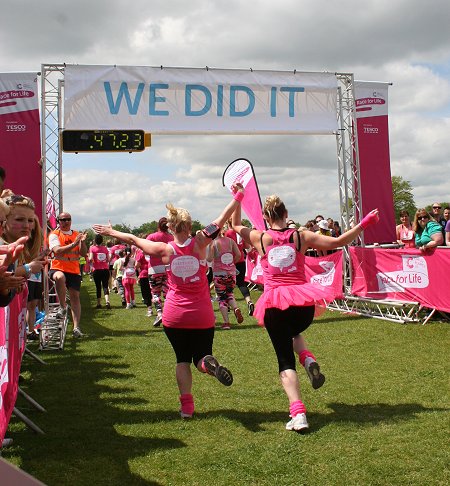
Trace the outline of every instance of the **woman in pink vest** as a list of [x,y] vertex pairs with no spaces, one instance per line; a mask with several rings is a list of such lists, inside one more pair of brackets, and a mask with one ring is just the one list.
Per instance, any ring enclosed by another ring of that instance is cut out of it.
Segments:
[[111,309],[111,306],[109,298],[109,280],[110,276],[109,265],[109,252],[107,247],[103,245],[103,239],[102,235],[96,235],[95,238],[94,243],[89,250],[89,260],[93,268],[93,278],[96,288],[97,305],[96,308],[101,308],[101,292],[103,287],[103,289],[107,309]]
[[115,237],[129,244],[135,245],[151,256],[160,257],[163,263],[168,266],[168,290],[163,311],[163,328],[176,354],[176,377],[180,396],[181,418],[191,418],[194,412],[194,401],[192,393],[192,376],[191,363],[202,373],[206,373],[213,376],[226,386],[230,386],[233,381],[232,373],[220,364],[212,354],[214,333],[215,317],[211,303],[206,273],[206,249],[213,239],[217,237],[221,228],[242,199],[244,194],[242,186],[234,186],[234,198],[214,221],[193,237],[191,236],[192,222],[189,212],[182,208],[176,208],[170,204],[166,206],[168,210],[167,218],[169,229],[174,235],[174,240],[167,243],[151,241],[113,230],[111,225],[94,225],[93,229],[98,233]]
[[371,211],[357,226],[337,238],[308,231],[300,232],[296,229],[288,228],[286,224],[288,213],[284,204],[278,196],[273,195],[266,198],[263,214],[270,228],[266,231],[252,230],[242,225],[240,206],[232,216],[232,226],[247,243],[252,245],[260,254],[264,277],[264,291],[256,305],[254,314],[260,325],[265,325],[277,356],[280,380],[289,401],[290,420],[286,425],[286,429],[299,432],[308,428],[305,406],[301,400],[299,382],[296,371],[295,354],[297,354],[300,362],[305,369],[314,389],[321,387],[325,380],[314,355],[307,347],[301,333],[309,327],[313,320],[316,305],[324,305],[335,298],[327,288],[307,282],[304,269],[305,253],[309,247],[324,251],[333,249],[350,243],[369,225],[378,221],[378,210]]
[[219,302],[219,309],[222,315],[223,319],[222,329],[230,329],[228,313],[228,307],[231,307],[236,317],[238,323],[243,323],[243,317],[234,297],[234,289],[236,285],[236,262],[240,261],[241,252],[235,241],[225,235],[222,229],[221,235],[212,242],[208,248],[208,254],[207,258],[212,264],[214,288]]

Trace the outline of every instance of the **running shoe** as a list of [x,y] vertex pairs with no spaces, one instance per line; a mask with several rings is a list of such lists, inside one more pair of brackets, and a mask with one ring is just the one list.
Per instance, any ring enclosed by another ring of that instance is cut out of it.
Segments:
[[133,307],[134,306],[130,303],[129,302],[126,306],[126,309],[132,309]]
[[102,308],[101,304],[97,304],[96,307],[96,309],[101,309]]
[[148,309],[146,316],[148,317],[152,317],[152,313],[153,315],[152,310],[151,308],[149,311]]
[[231,328],[230,324],[228,323],[223,323],[221,327],[221,329],[226,330],[230,330]]
[[34,341],[39,340],[39,333],[36,331],[34,330],[29,333],[27,333],[27,341]]
[[226,386],[230,386],[233,382],[233,377],[230,370],[220,365],[216,358],[210,355],[208,355],[203,358],[204,367],[209,375],[214,376],[218,379],[219,382]]
[[84,336],[84,334],[79,327],[73,329],[73,337],[76,338],[80,338]]
[[67,313],[67,308],[62,308],[64,307],[60,306],[57,311],[56,313],[56,317],[61,319],[65,317]]
[[235,316],[239,324],[243,322],[244,318],[243,317],[240,309],[239,308],[235,308],[234,311]]
[[161,325],[162,321],[162,316],[157,316],[153,324],[153,327],[159,327]]
[[302,413],[298,414],[289,421],[286,425],[286,430],[300,432],[304,430],[308,429],[309,426],[306,418],[306,414],[305,413]]
[[251,302],[248,302],[248,314],[249,316],[253,316],[254,310],[254,306],[253,302],[249,301]]
[[111,305],[110,302],[106,302],[106,306],[105,304],[106,309],[111,309]]
[[310,356],[305,359],[305,370],[309,379],[310,379],[313,389],[318,389],[323,385],[325,381],[325,377],[320,371],[320,367],[317,361],[313,360]]
[[127,305],[126,301],[124,299],[122,302],[122,307],[124,307],[124,309]]

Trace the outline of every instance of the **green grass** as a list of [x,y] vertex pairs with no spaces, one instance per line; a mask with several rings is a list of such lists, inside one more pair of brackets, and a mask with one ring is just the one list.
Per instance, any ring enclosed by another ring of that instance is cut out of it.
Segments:
[[194,372],[195,419],[188,421],[180,420],[173,352],[162,330],[153,328],[143,305],[133,310],[122,310],[118,296],[112,295],[113,311],[95,310],[94,285],[85,279],[82,289],[82,328],[89,336],[79,341],[68,335],[64,350],[39,353],[48,366],[41,365],[29,357],[24,358],[22,388],[46,408],[48,413],[39,413],[20,397],[16,406],[45,431],[45,436],[36,435],[13,416],[7,436],[14,438],[13,446],[2,451],[4,458],[49,485],[271,485],[446,485],[450,483],[448,455],[449,407],[449,324],[435,322],[425,325],[406,325],[327,312],[304,333],[308,342],[328,379],[321,389],[313,391],[302,368],[299,374],[310,427],[309,433],[302,435],[284,430],[288,417],[288,403],[279,383],[275,356],[266,333],[249,318],[229,331],[216,330],[215,355],[233,371],[235,382],[230,388],[224,387],[211,377]]

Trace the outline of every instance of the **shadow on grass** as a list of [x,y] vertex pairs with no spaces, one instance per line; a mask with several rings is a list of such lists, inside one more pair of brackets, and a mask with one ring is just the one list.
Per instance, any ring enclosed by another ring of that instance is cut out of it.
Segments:
[[64,351],[43,355],[49,366],[41,366],[27,360],[22,367],[32,369],[31,377],[21,387],[32,394],[35,399],[47,409],[47,413],[41,414],[27,405],[23,408],[23,402],[18,405],[25,414],[45,431],[46,436],[39,436],[19,425],[17,419],[12,425],[9,436],[14,439],[13,446],[3,452],[4,459],[20,458],[20,467],[48,485],[91,484],[157,485],[132,472],[130,468],[133,459],[153,455],[159,451],[187,447],[183,441],[169,437],[138,437],[119,433],[115,427],[134,427],[148,423],[150,413],[144,409],[147,401],[139,396],[138,390],[130,384],[135,377],[119,354],[99,355],[85,353],[77,341],[69,337]]
[[[333,413],[320,413],[308,412],[308,421],[310,425],[309,433],[313,433],[330,424],[337,423],[343,424],[376,425],[383,423],[396,423],[400,421],[414,420],[417,413],[447,411],[449,409],[437,408],[428,408],[416,403],[398,404],[394,405],[381,403],[373,404],[356,404],[352,405],[341,403],[332,403],[328,405]],[[264,424],[284,422],[289,420],[287,411],[282,412],[240,411],[228,409],[210,411],[206,413],[196,412],[192,421],[222,417],[240,423],[248,430],[252,432],[260,432],[265,430]],[[146,418],[151,422],[160,422],[166,420],[180,420],[179,414],[173,414],[169,419],[167,411],[154,411]]]

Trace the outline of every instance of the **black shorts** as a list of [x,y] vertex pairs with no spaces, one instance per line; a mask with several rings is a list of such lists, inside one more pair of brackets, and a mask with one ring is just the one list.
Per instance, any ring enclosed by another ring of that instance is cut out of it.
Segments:
[[60,270],[50,270],[48,274],[49,278],[53,280],[54,280],[53,277],[56,272],[61,272],[65,275],[66,281],[66,286],[69,290],[71,288],[77,291],[80,291],[81,287],[82,278],[81,275],[67,272],[63,272]]
[[314,317],[315,306],[292,306],[284,310],[273,308],[266,309],[264,319],[264,323],[271,340],[278,359],[279,371],[283,371],[287,369],[296,369],[295,358],[292,339],[308,328],[312,322]]
[[43,286],[42,282],[32,281],[28,280],[30,281],[27,281],[28,293],[28,302],[35,300],[41,300],[43,297]]
[[193,362],[196,367],[198,363],[204,356],[212,354],[213,341],[215,328],[213,327],[205,329],[185,329],[168,327],[164,326],[164,330],[173,348],[176,355],[177,363],[189,363]]

